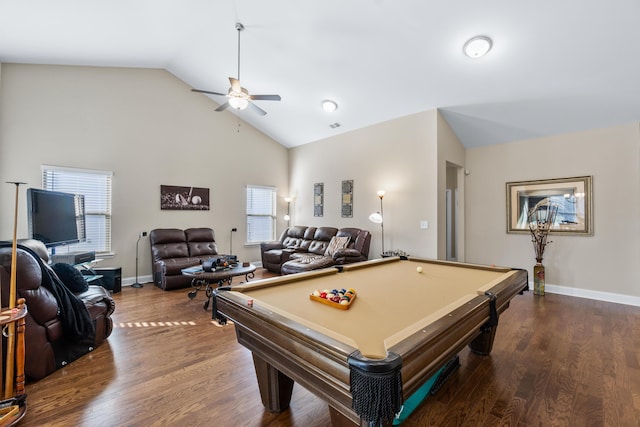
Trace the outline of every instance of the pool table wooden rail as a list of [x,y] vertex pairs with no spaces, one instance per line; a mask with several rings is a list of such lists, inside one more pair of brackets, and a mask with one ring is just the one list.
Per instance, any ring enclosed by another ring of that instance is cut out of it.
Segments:
[[[294,380],[329,403],[333,425],[360,424],[360,419],[351,407],[352,399],[350,388],[348,357],[357,349],[279,314],[257,302],[251,306],[246,295],[235,292],[220,292],[217,296],[217,310],[226,317],[234,322],[238,342],[252,351],[262,402],[269,411],[279,412],[288,408]],[[406,398],[416,391],[448,361],[468,344],[475,351],[485,355],[490,352],[496,328],[482,328],[489,320],[489,298],[484,295],[479,295],[463,305],[422,328],[388,350],[402,356],[403,393]],[[496,308],[499,314],[509,306],[510,299],[528,289],[527,271],[515,269],[509,278],[492,289],[497,296]],[[251,286],[266,287],[297,280],[304,274],[252,282]],[[314,271],[312,275],[337,274],[334,269]],[[349,268],[361,268],[353,263]],[[434,262],[430,260],[418,260],[422,262]]]

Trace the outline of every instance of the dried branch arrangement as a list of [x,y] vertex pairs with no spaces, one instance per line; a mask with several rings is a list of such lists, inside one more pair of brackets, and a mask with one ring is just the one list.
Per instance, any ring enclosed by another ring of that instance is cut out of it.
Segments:
[[542,262],[544,251],[547,245],[553,241],[548,240],[548,235],[554,225],[555,219],[558,209],[558,205],[551,203],[546,199],[544,199],[533,207],[528,214],[528,224],[532,237],[532,241],[534,248],[536,260]]

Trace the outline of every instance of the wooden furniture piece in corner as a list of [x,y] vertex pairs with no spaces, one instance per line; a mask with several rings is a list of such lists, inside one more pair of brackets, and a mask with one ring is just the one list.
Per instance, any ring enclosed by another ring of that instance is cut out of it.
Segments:
[[[5,352],[2,356],[4,361],[9,356],[13,355],[15,372],[15,381],[10,381],[15,385],[10,389],[2,389],[2,396],[0,396],[0,427],[11,426],[20,421],[26,413],[25,374],[24,368],[25,356],[25,318],[27,313],[27,309],[24,298],[19,298],[15,308],[5,309],[0,314],[0,328],[2,332],[4,344],[2,347]],[[15,330],[14,348],[10,350],[6,345],[9,340],[4,339],[5,331]],[[13,324],[13,328],[8,327]]]

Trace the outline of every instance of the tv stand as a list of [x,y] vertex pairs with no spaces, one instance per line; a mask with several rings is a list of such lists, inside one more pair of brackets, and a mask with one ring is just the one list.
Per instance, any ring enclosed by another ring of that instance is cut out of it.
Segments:
[[83,251],[70,252],[58,254],[51,254],[51,263],[63,263],[67,264],[76,265],[91,262],[95,260],[95,252],[93,251],[82,252]]

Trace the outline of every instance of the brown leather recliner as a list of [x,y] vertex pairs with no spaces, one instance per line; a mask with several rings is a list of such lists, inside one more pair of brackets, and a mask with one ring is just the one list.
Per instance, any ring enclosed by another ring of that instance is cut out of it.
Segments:
[[[371,235],[368,231],[355,228],[346,228],[294,226],[285,230],[278,241],[272,242],[263,242],[261,246],[262,266],[275,273],[290,274],[367,260],[369,254]],[[327,249],[333,237],[348,237],[347,247],[337,249],[334,253],[328,253]]]
[[[260,246],[261,254],[261,259],[263,268],[276,273],[281,273],[281,266],[290,259],[291,254],[298,252],[308,252],[309,247],[314,238],[317,228],[304,226],[291,226],[284,230],[278,241],[262,242]],[[334,228],[330,230],[325,230],[322,234],[329,237],[327,244],[330,239],[338,230]]]
[[[69,312],[69,305],[59,302],[60,295],[70,298],[65,292],[48,290],[49,282],[45,283],[49,274],[57,276],[48,264],[48,254],[45,246],[42,242],[34,240],[21,241],[17,251],[16,272],[17,298],[25,298],[28,312],[26,318],[25,341],[25,374],[29,380],[39,380],[97,347],[111,334],[113,327],[111,315],[115,309],[115,303],[107,290],[100,286],[90,284],[85,292],[73,293],[80,302],[75,303],[85,307],[88,312],[88,321],[93,323],[95,335],[87,333],[86,337],[77,337],[70,332],[66,318],[83,317]],[[9,301],[12,251],[11,245],[0,246],[0,268],[1,296],[3,305],[7,306]],[[85,324],[85,331],[89,325]]]
[[171,228],[165,229],[155,229],[150,232],[150,241],[153,279],[155,285],[165,290],[177,289],[190,286],[192,278],[182,275],[181,270],[201,263],[218,254],[214,231],[210,228],[191,228],[186,230]]

